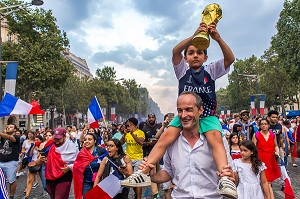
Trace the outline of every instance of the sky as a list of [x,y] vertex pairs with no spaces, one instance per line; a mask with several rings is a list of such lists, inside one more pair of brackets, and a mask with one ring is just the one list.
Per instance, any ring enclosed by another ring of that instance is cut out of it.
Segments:
[[[163,114],[170,112],[176,112],[176,100],[178,93],[178,82],[175,76],[171,60],[173,47],[182,40],[192,35],[197,28],[201,20],[201,14],[206,5],[217,2],[222,8],[223,16],[219,22],[217,28],[222,38],[231,48],[237,59],[246,59],[253,55],[260,57],[270,46],[271,39],[276,33],[276,25],[285,0],[217,0],[213,1],[209,0],[122,0],[115,1],[98,0],[44,0],[43,8],[52,11],[60,30],[65,31],[70,41],[70,50],[77,56],[86,60],[92,74],[95,74],[96,69],[111,65],[116,71],[117,78],[134,79],[143,87],[147,88],[151,97],[159,106]],[[208,60],[206,64],[222,58],[221,50],[216,42],[212,41],[208,50]],[[228,77],[226,75],[216,81],[216,88],[225,88],[228,84]],[[233,70],[233,64],[230,69]]]

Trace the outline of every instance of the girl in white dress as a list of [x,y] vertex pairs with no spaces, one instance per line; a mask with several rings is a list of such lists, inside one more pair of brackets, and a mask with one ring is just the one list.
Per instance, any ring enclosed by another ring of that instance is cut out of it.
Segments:
[[264,170],[266,169],[265,164],[259,159],[257,150],[255,144],[250,140],[246,140],[241,143],[240,149],[242,158],[240,159],[235,159],[233,162],[233,169],[235,177],[237,184],[238,199],[271,199],[271,196],[268,183],[265,174]]

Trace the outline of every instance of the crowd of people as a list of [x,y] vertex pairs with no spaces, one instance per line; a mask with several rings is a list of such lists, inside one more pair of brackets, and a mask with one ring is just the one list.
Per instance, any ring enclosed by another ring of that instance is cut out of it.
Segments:
[[[186,38],[174,47],[172,60],[176,76],[179,82],[179,96],[177,100],[177,116],[173,113],[166,114],[162,123],[157,122],[155,114],[149,113],[146,121],[139,121],[135,117],[128,118],[125,123],[106,125],[99,128],[92,128],[87,125],[78,130],[75,126],[69,126],[52,130],[48,128],[37,131],[19,132],[15,124],[9,124],[5,132],[0,133],[0,170],[2,198],[14,198],[17,184],[16,177],[23,175],[22,169],[27,168],[27,186],[24,192],[24,199],[30,198],[31,189],[37,186],[37,173],[40,177],[44,191],[53,199],[65,199],[69,198],[72,180],[74,184],[74,195],[75,199],[81,199],[100,182],[112,174],[119,179],[123,188],[114,198],[128,198],[129,190],[132,186],[136,199],[142,199],[142,187],[151,186],[152,194],[154,199],[159,198],[159,184],[163,184],[164,198],[203,198],[220,199],[226,197],[243,199],[252,198],[263,199],[261,198],[273,199],[272,182],[281,177],[279,166],[288,164],[288,158],[291,153],[293,167],[297,167],[295,160],[300,143],[300,117],[291,120],[281,117],[277,111],[273,110],[268,112],[267,117],[262,116],[250,117],[249,110],[243,110],[234,116],[233,120],[225,121],[216,116],[217,102],[215,90],[215,81],[222,76],[229,72],[230,66],[234,61],[234,56],[231,50],[221,37],[216,28],[216,22],[209,24],[201,23],[192,37]],[[192,45],[193,36],[201,32],[207,32],[213,40],[217,42],[223,54],[223,58],[205,66],[202,64],[208,59],[207,50],[200,49]],[[8,190],[6,186],[5,179],[8,183]]]

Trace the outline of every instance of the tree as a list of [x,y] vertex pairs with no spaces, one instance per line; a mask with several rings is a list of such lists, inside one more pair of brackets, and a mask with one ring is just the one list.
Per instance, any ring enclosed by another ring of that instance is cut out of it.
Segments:
[[271,43],[272,47],[275,51],[278,56],[280,64],[284,66],[286,71],[287,75],[291,76],[293,80],[298,81],[295,83],[299,84],[300,80],[299,78],[300,74],[300,58],[299,60],[300,54],[300,16],[300,0],[285,0],[283,9],[280,14],[280,17],[277,23],[276,27],[278,31],[276,35],[272,39]]
[[[7,17],[9,30],[11,34],[17,35],[17,42],[12,42],[10,41],[3,43],[3,56],[4,60],[17,60],[19,63],[17,85],[17,94],[27,101],[31,101],[32,92],[44,92],[49,86],[57,89],[61,87],[69,76],[72,74],[73,66],[66,60],[62,57],[61,53],[63,49],[69,46],[69,42],[67,38],[66,33],[59,30],[56,24],[56,20],[53,16],[51,11],[47,11],[43,9],[38,9],[32,10],[28,8],[25,8]],[[10,5],[24,3],[20,1],[8,0],[2,2],[6,5]]]

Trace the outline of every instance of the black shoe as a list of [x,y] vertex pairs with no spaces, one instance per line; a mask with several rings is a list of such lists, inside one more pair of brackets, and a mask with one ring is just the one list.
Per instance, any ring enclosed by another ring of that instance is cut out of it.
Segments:
[[14,196],[10,196],[10,199],[14,199]]
[[285,186],[282,186],[281,189],[281,191],[284,191]]

